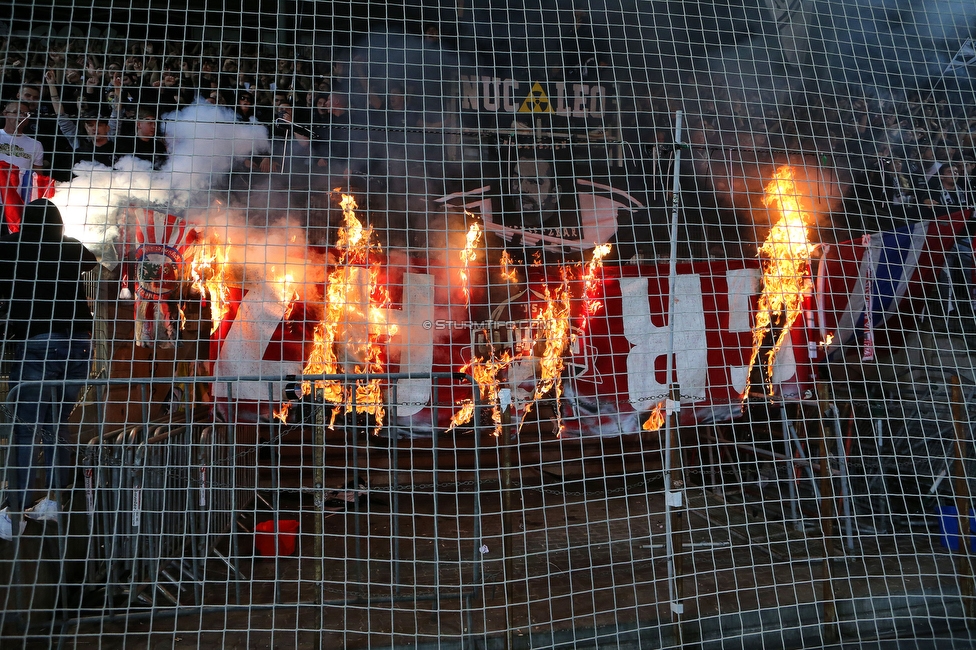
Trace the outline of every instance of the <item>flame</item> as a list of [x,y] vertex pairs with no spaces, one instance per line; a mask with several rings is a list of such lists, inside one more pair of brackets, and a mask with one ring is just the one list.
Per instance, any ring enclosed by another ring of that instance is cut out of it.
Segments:
[[[534,404],[550,393],[554,393],[556,402],[557,436],[564,429],[559,404],[563,394],[562,375],[565,367],[564,356],[574,340],[571,326],[572,300],[571,279],[576,273],[570,266],[560,267],[561,281],[557,287],[544,287],[544,306],[536,310],[529,328],[533,338],[514,356],[507,350],[499,357],[492,348],[487,358],[479,356],[461,368],[460,372],[470,372],[481,388],[481,395],[492,405],[496,436],[501,434],[501,414],[498,404],[499,374],[517,360],[536,356],[537,378],[535,389],[523,412],[521,427]],[[603,302],[592,299],[600,284],[598,276],[604,259],[612,250],[611,244],[596,246],[588,264],[579,271],[579,277],[582,281],[585,307],[585,318],[600,311]],[[474,405],[467,399],[452,419],[449,430],[472,420]],[[511,259],[506,251],[501,256],[502,277],[510,281],[517,281],[517,275],[509,266]]]
[[290,408],[290,402],[286,402],[281,405],[279,409],[273,412],[273,417],[283,423],[287,423],[287,419]]
[[[497,359],[493,347],[487,360],[479,356],[461,368],[460,372],[469,372],[479,387],[480,396],[492,406],[492,419],[495,426],[494,433],[496,437],[501,435],[502,431],[499,398],[500,382],[497,375],[510,366],[514,359],[507,350]],[[472,421],[475,406],[469,398],[462,403],[462,407],[452,418],[448,431]]]
[[594,247],[592,256],[583,273],[583,287],[585,308],[582,326],[585,328],[589,317],[598,313],[603,308],[603,302],[592,298],[601,284],[597,274],[602,268],[604,259],[612,250],[611,244],[605,244]]
[[468,270],[470,263],[475,261],[477,252],[475,247],[481,239],[482,233],[481,226],[477,223],[472,223],[467,233],[465,246],[459,255],[462,263],[462,268],[459,272],[464,298],[464,304],[468,304],[470,300],[470,296]]
[[[324,316],[314,329],[312,350],[303,372],[307,374],[339,374],[343,372],[337,351],[337,343],[341,342],[349,347],[345,356],[354,359],[353,372],[357,374],[381,374],[384,370],[384,361],[380,339],[394,334],[397,328],[387,325],[387,315],[391,300],[388,291],[380,284],[380,270],[378,264],[370,264],[370,252],[380,252],[380,245],[372,243],[372,228],[363,226],[355,214],[356,202],[352,196],[343,194],[341,204],[344,215],[344,226],[338,231],[336,248],[341,252],[336,268],[329,274],[326,287]],[[382,427],[385,416],[381,379],[357,379],[353,388],[345,386],[338,380],[320,380],[315,382],[315,389],[322,391],[323,399],[334,405],[330,427],[341,410],[374,415],[377,432]],[[310,394],[313,389],[312,382],[302,382],[303,394]]]
[[189,260],[191,276],[193,280],[192,286],[196,291],[209,300],[212,323],[211,335],[219,329],[220,324],[227,316],[230,309],[229,296],[229,288],[226,283],[225,272],[230,242],[224,244],[220,243],[215,235],[199,245],[192,247],[192,252]]
[[647,419],[642,426],[642,430],[647,431],[659,431],[666,421],[666,418],[662,403],[658,403],[651,411]]
[[802,208],[795,181],[795,173],[792,167],[782,166],[775,171],[773,179],[765,188],[764,204],[768,209],[778,205],[781,217],[773,226],[766,240],[759,249],[759,253],[763,258],[763,287],[759,302],[754,331],[753,348],[749,366],[751,370],[756,361],[762,344],[773,323],[781,324],[780,332],[767,357],[768,369],[771,377],[775,358],[788,336],[792,325],[801,314],[809,270],[809,257],[816,246],[809,241],[808,225],[812,220],[811,215]]
[[512,260],[507,251],[503,251],[500,259],[501,275],[502,279],[510,283],[518,283],[519,281],[518,275],[516,269],[512,267]]
[[[568,269],[564,266],[561,271],[563,277],[560,285],[556,289],[545,288],[545,306],[533,317],[536,332],[535,342],[544,344],[538,362],[539,374],[532,400],[525,408],[522,423],[531,410],[532,403],[539,401],[544,395],[554,390],[557,404],[557,436],[562,433],[563,427],[559,405],[562,395],[562,373],[565,366],[563,356],[573,339],[570,326],[571,304],[571,295]],[[536,345],[527,348],[531,353]]]

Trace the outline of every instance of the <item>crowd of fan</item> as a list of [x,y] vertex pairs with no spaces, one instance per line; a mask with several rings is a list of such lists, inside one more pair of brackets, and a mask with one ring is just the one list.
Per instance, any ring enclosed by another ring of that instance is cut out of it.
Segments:
[[[285,127],[288,136],[278,143],[291,149],[260,161],[261,170],[279,169],[292,154],[310,151],[317,139],[324,139],[329,124],[342,110],[329,96],[331,70],[317,69],[310,52],[299,48],[270,48],[249,43],[211,43],[104,40],[35,40],[10,36],[0,42],[0,51],[7,53],[2,68],[4,127],[0,134],[0,157],[9,152],[9,140],[21,133],[34,139],[43,152],[27,151],[31,166],[59,180],[70,180],[73,164],[90,159],[110,166],[122,156],[133,155],[159,168],[167,154],[155,126],[160,116],[198,100],[233,108],[239,121],[267,124],[271,134]],[[959,107],[928,97],[898,103],[818,94],[793,104],[792,114],[765,115],[761,102],[726,98],[703,103],[697,144],[707,146],[742,145],[744,138],[757,148],[781,148],[788,151],[820,151],[842,159],[853,172],[855,188],[868,188],[871,201],[883,209],[912,215],[918,212],[973,206],[976,187],[976,106],[960,116]],[[326,165],[325,159],[311,155],[306,164]],[[729,106],[728,116],[715,109],[718,103]]]
[[[3,130],[0,134],[0,159],[11,153],[11,137],[22,161],[30,158],[29,166],[60,181],[70,180],[75,163],[92,160],[110,166],[124,156],[133,155],[159,169],[166,159],[166,150],[156,123],[165,114],[200,100],[234,109],[237,120],[287,128],[290,139],[307,144],[315,127],[324,127],[330,116],[328,74],[316,74],[307,51],[270,52],[254,44],[174,43],[70,40],[52,41],[10,37],[0,40],[0,51],[7,53],[2,63]],[[273,168],[272,157],[260,161],[266,172]],[[291,124],[304,124],[306,128],[292,128]]]

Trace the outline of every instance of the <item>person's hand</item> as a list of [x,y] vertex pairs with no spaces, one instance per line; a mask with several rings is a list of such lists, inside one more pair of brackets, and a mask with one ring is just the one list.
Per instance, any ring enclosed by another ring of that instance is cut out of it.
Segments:
[[259,167],[260,171],[264,173],[269,173],[272,169],[272,164],[270,158],[265,158],[261,160]]
[[52,70],[46,70],[44,77],[47,84],[52,86],[56,84],[56,73]]

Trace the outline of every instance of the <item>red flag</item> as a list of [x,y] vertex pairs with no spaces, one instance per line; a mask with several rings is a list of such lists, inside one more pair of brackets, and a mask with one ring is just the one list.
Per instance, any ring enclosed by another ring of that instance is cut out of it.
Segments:
[[4,161],[0,161],[0,200],[3,206],[3,218],[8,231],[12,233],[19,232],[21,223],[24,206],[31,201],[41,198],[50,198],[54,196],[55,187],[54,182],[51,178],[32,171],[25,172],[20,168]]

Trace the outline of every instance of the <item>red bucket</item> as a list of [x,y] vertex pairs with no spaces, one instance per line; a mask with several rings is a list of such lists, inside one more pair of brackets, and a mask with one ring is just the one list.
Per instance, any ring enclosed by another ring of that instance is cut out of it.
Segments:
[[294,553],[296,546],[296,541],[299,528],[299,520],[267,520],[255,525],[255,548],[261,556],[288,556]]

